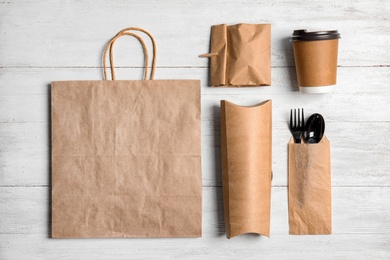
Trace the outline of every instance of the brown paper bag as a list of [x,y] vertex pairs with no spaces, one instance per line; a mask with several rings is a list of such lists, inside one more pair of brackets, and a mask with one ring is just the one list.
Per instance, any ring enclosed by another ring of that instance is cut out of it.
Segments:
[[223,100],[221,103],[221,133],[222,177],[226,233],[228,238],[247,233],[256,233],[269,236],[270,228],[270,201],[271,185],[272,163],[272,104],[271,100],[252,107],[242,107]]
[[[196,80],[124,80],[118,81],[106,80],[102,81],[72,81],[52,82],[51,89],[52,137],[52,238],[162,237],[200,237],[202,232],[201,205],[202,201],[200,127],[200,82]],[[113,47],[115,40],[124,35],[135,35],[129,31],[146,31],[136,28],[127,28],[119,33],[107,46],[106,50]],[[155,60],[154,55],[151,79],[153,79]],[[112,65],[112,76],[116,78]]]
[[289,205],[289,224],[290,234],[302,235],[305,234],[332,234],[331,184],[330,157],[330,141],[324,136],[319,144],[308,144],[304,143],[298,144],[291,139],[288,146],[289,150],[289,170],[288,183]]
[[240,24],[229,26],[224,24],[211,27],[211,53],[201,55],[201,57],[210,57],[210,73],[212,86],[267,86],[271,85],[271,48],[270,44],[271,24]]

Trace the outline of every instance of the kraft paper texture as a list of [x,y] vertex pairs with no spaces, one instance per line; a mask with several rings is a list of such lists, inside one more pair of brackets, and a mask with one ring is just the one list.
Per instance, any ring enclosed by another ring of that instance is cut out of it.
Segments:
[[293,44],[294,58],[295,62],[298,85],[304,87],[313,87],[335,85],[337,80],[337,68],[338,46],[338,38],[333,40],[302,41],[294,41]]
[[255,233],[269,236],[270,230],[270,206],[272,163],[272,101],[270,100],[252,107],[245,107],[239,106],[224,100],[221,103],[221,133],[222,177],[225,221],[226,227],[226,233],[228,238],[247,233]]
[[211,86],[267,86],[271,85],[271,24],[240,24],[229,26],[223,24],[217,25],[211,27],[211,52],[208,56],[210,59],[210,64]]
[[52,234],[53,238],[100,237],[196,237],[201,236],[201,194],[200,103],[200,81],[178,80],[159,80],[139,81],[81,81],[53,82],[51,87],[52,103]]
[[319,144],[308,144],[304,143],[298,144],[291,139],[288,146],[289,152],[289,168],[288,183],[289,205],[289,226],[290,234],[298,235],[313,234],[332,234],[332,217],[331,194],[330,141],[324,136]]
[[[200,129],[200,80],[106,80],[102,81],[73,81],[51,82],[52,157],[52,238],[161,237],[200,237],[202,233],[202,191]],[[148,33],[142,29],[128,28],[117,34],[109,44],[111,61],[112,57],[111,48],[116,39],[124,35],[135,36],[128,31],[138,31]],[[151,77],[153,79],[155,64],[154,56]],[[146,61],[148,53],[144,49]]]

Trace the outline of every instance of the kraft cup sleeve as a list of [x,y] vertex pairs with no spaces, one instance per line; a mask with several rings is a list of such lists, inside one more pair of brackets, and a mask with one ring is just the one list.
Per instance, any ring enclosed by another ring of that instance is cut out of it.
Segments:
[[289,233],[294,235],[317,234],[332,234],[332,217],[331,194],[331,171],[330,148],[330,143],[325,135],[318,144],[296,143],[291,139],[288,145],[288,178],[289,220]]
[[247,233],[255,233],[269,236],[270,230],[270,206],[271,186],[272,164],[272,101],[269,100],[252,107],[245,107],[239,106],[227,101],[221,100],[221,144],[222,166],[222,177],[224,208],[224,213],[227,238],[231,238],[235,236]]
[[333,40],[307,41],[294,41],[293,44],[294,59],[296,67],[297,80],[300,87],[314,87],[335,85],[337,80],[337,69],[338,47],[338,38]]
[[267,86],[271,85],[271,24],[239,24],[228,26],[225,24],[211,26],[211,49],[210,54],[205,56],[210,57],[210,77],[212,86]]

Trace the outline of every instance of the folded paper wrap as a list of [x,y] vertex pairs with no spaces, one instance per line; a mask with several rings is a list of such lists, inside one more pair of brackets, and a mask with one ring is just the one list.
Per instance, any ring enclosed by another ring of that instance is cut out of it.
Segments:
[[[200,237],[202,232],[202,191],[200,129],[200,82],[196,80],[153,80],[155,61],[154,55],[150,80],[125,80],[59,81],[51,83],[52,143],[52,238],[63,238],[152,237]],[[112,50],[115,40],[123,35],[134,36],[133,31],[140,31],[149,35],[154,43],[153,39],[144,29],[128,28],[118,33],[107,47]],[[111,76],[114,78],[113,67]]]
[[332,234],[331,184],[330,157],[330,141],[324,136],[320,142],[316,144],[311,144],[303,143],[297,144],[291,139],[288,145],[289,154],[288,159],[289,168],[288,183],[289,207],[289,226],[290,234],[300,235],[309,234]]
[[224,200],[224,211],[227,237],[230,238],[241,234],[250,233],[256,233],[269,236],[270,228],[270,202],[271,186],[272,164],[272,101],[270,100],[255,106],[249,107],[243,107],[224,100],[221,103],[221,141],[223,196]]
[[225,24],[212,26],[211,31],[211,49],[209,54],[201,55],[203,57],[210,57],[210,74],[212,86],[254,86],[271,85],[271,47],[270,42],[271,28],[271,24],[240,24],[229,26]]

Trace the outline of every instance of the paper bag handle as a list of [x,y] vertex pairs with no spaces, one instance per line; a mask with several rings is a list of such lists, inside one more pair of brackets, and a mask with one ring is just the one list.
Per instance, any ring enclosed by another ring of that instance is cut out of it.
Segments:
[[[109,47],[110,53],[109,52],[110,63],[111,75],[113,80],[117,80],[116,79],[114,68],[113,48],[115,41],[119,38],[124,35],[132,36],[138,39],[140,42],[143,48],[145,60],[146,67],[145,68],[144,75],[144,79],[145,81],[148,73],[148,66],[149,60],[148,51],[146,47],[145,43],[139,35],[132,33],[126,32],[121,33],[123,34],[115,36]],[[104,69],[104,77],[105,81],[107,79],[106,70],[106,52],[109,50],[106,48],[104,55],[104,61],[103,59]]]
[[156,46],[155,41],[152,35],[147,31],[141,28],[134,27],[130,27],[122,30],[115,35],[109,42],[106,46],[104,51],[103,60],[104,80],[107,80],[107,67],[106,56],[109,49],[111,75],[112,80],[116,80],[115,72],[114,68],[113,49],[114,44],[117,39],[125,35],[136,37],[140,42],[143,48],[145,59],[146,66],[145,67],[144,80],[147,80],[148,68],[149,59],[147,47],[146,47],[145,43],[139,35],[128,31],[139,31],[144,33],[149,36],[152,42],[153,50],[153,56],[151,72],[149,80],[153,80],[155,72],[156,64]]

